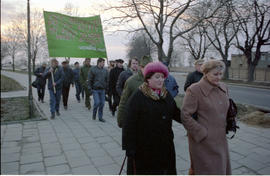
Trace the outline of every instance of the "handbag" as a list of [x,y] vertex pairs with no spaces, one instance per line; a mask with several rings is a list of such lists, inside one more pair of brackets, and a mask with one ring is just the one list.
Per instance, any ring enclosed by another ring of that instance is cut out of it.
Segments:
[[240,129],[238,125],[237,127],[236,121],[236,117],[238,112],[237,109],[237,107],[233,100],[230,97],[229,100],[229,108],[227,114],[227,118],[226,133],[227,134],[230,132],[228,131],[232,131],[234,132],[233,136],[229,139],[231,139],[235,136],[237,129]]
[[33,86],[31,87],[37,88],[38,83],[36,79],[35,81],[33,81],[31,85]]

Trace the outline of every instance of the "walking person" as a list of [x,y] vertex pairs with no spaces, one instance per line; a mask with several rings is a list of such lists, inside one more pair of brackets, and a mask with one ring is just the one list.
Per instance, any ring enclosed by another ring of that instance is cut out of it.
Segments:
[[[145,66],[149,63],[152,62],[152,58],[149,56],[143,56],[139,61],[139,68],[138,72],[130,77],[125,83],[125,84],[121,97],[118,109],[117,118],[118,125],[121,129],[122,128],[123,120],[125,117],[127,113],[127,109],[126,108],[127,102],[130,97],[138,88],[144,81],[143,71]],[[123,141],[122,146],[125,151],[124,143]]]
[[195,67],[195,71],[191,73],[189,73],[186,79],[186,81],[184,87],[184,91],[186,91],[186,90],[190,85],[199,81],[200,81],[200,80],[203,76],[203,72],[202,74],[200,67],[201,69],[201,67],[204,62],[204,60],[202,59],[198,59],[200,60],[196,60],[194,63]]
[[108,73],[107,69],[104,68],[105,61],[103,58],[99,58],[97,62],[97,66],[93,67],[90,69],[88,78],[89,82],[89,90],[91,90],[93,94],[94,102],[93,114],[92,119],[95,120],[96,118],[97,113],[98,111],[98,115],[99,121],[104,122],[106,121],[103,118],[103,109],[105,101],[105,91],[108,87]]
[[[109,105],[109,109],[112,113],[113,106],[112,105],[112,94],[109,93],[109,90],[107,90],[106,94],[108,95],[107,98],[107,100]],[[110,75],[110,71],[114,68],[115,68],[115,66],[116,64],[114,60],[110,60],[112,61],[109,61],[108,72]]]
[[112,107],[112,115],[114,116],[120,101],[120,97],[116,90],[116,86],[118,78],[120,74],[120,73],[124,71],[123,65],[124,61],[122,59],[118,59],[117,61],[116,59],[116,67],[111,70],[109,74],[109,82],[108,93],[109,97],[111,94],[113,98]]
[[46,79],[48,79],[48,88],[50,96],[50,103],[51,119],[54,119],[55,117],[55,112],[56,114],[56,115],[60,116],[59,107],[62,91],[62,86],[64,78],[64,73],[62,67],[58,66],[58,62],[56,59],[52,59],[51,62],[51,67],[46,69],[47,70],[43,73],[43,77]]
[[37,77],[36,79],[37,83],[37,89],[38,97],[38,101],[42,101],[40,102],[44,103],[45,88],[46,84],[46,79],[42,76],[44,73],[46,69],[47,64],[44,62],[41,67],[37,68],[34,73]]
[[[165,79],[164,83],[167,90],[171,95],[174,98],[178,95],[179,91],[178,89],[179,87],[174,77],[169,73],[168,77]],[[168,68],[168,66],[169,64],[165,62],[162,63]]]
[[68,106],[68,100],[70,88],[70,86],[71,84],[73,88],[74,87],[73,72],[71,68],[69,66],[67,61],[63,61],[62,64],[64,75],[63,85],[62,92],[63,105],[65,110],[67,110]]
[[73,75],[76,91],[76,98],[79,103],[80,103],[80,95],[82,92],[82,85],[81,87],[79,76],[80,78],[80,67],[79,62],[75,62],[74,64],[75,68],[73,70]]
[[176,168],[175,149],[173,139],[172,120],[175,120],[181,124],[180,111],[176,106],[174,99],[166,89],[163,82],[169,73],[167,68],[160,62],[153,62],[146,65],[143,72],[144,78],[144,82],[129,99],[127,107],[129,113],[125,119],[124,124],[123,131],[126,143],[126,154],[128,158],[127,169],[127,174],[148,175],[176,175]]
[[80,75],[79,77],[82,88],[85,94],[85,107],[88,108],[89,111],[91,108],[90,91],[89,93],[88,86],[89,82],[88,77],[89,71],[91,67],[90,62],[90,58],[86,58],[84,62],[83,68],[82,66],[80,70]]
[[[192,84],[186,91],[182,107],[182,122],[188,133],[188,138],[191,161],[191,169],[195,175],[231,175],[231,170],[228,146],[226,135],[226,118],[229,106],[228,88],[224,84],[220,82],[225,70],[225,65],[222,61],[212,60],[204,63],[201,68],[204,75],[202,79],[197,83]],[[197,113],[197,120],[194,119],[193,114]]]
[[120,73],[120,74],[117,81],[116,86],[116,90],[119,96],[121,97],[123,89],[124,89],[124,87],[126,80],[134,74],[136,74],[138,70],[139,64],[139,62],[137,58],[135,56],[133,59],[132,57],[129,61],[127,70],[124,71]]

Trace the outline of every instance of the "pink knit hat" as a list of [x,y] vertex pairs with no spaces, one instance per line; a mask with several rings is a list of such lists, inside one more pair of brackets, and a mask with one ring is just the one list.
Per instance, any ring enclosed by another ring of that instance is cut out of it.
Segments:
[[163,73],[165,78],[167,78],[167,77],[169,73],[167,67],[161,62],[157,61],[155,62],[151,62],[147,64],[144,68],[143,74],[145,78],[149,73],[157,73],[155,72]]

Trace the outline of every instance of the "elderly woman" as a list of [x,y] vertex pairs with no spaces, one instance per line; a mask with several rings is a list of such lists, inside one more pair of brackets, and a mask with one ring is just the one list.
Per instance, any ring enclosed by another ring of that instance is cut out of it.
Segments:
[[[228,147],[226,136],[226,117],[229,106],[229,100],[227,87],[222,83],[220,81],[223,75],[225,68],[223,61],[212,60],[204,63],[201,69],[204,75],[202,79],[197,83],[192,84],[187,90],[183,101],[182,110],[182,122],[188,133],[190,155],[191,159],[192,169],[196,175],[226,175],[231,174],[231,170]],[[197,120],[193,119],[193,114],[197,114]]]
[[173,143],[172,119],[181,122],[180,117],[180,111],[176,106],[175,102],[171,95],[169,94],[164,86],[164,81],[168,75],[168,69],[160,62],[153,62],[148,64],[147,64],[144,70],[144,82],[134,94],[130,98],[128,104],[128,114],[124,120],[123,136],[126,143],[126,153],[128,157],[127,174],[149,174],[151,175],[170,174],[176,175],[176,166],[174,142]]

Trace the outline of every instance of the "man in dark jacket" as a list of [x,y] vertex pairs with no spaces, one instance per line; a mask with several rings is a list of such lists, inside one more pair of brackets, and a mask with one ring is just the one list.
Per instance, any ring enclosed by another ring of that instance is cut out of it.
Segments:
[[91,67],[90,62],[90,58],[86,58],[84,62],[83,68],[82,66],[80,70],[80,75],[79,77],[82,88],[85,93],[85,105],[90,111],[91,107],[90,98],[90,93],[88,89],[88,86],[89,82],[88,77],[89,71]]
[[137,73],[139,65],[139,62],[137,58],[135,56],[133,59],[132,57],[129,61],[127,70],[124,71],[120,73],[120,74],[117,81],[116,88],[118,94],[120,97],[124,88],[125,83],[128,78],[134,74]]
[[122,59],[118,59],[117,61],[116,59],[116,67],[111,70],[109,76],[109,88],[108,93],[110,96],[111,94],[113,98],[112,109],[112,114],[114,117],[116,109],[119,104],[120,100],[120,96],[118,94],[116,90],[116,85],[118,78],[120,74],[120,73],[124,71],[123,65],[124,61]]
[[40,102],[44,103],[45,88],[46,84],[46,79],[42,78],[44,77],[42,76],[46,69],[47,64],[44,62],[41,67],[37,68],[34,73],[37,77],[36,79],[37,83],[37,89],[38,97],[38,101],[42,101]]
[[200,81],[200,80],[203,76],[203,74],[200,69],[200,68],[204,61],[203,59],[200,59],[194,62],[195,68],[196,70],[193,72],[188,74],[184,87],[184,91],[186,91],[186,90],[190,85],[199,81]]
[[104,68],[105,61],[103,58],[99,58],[97,62],[97,66],[93,67],[90,69],[88,78],[89,82],[89,90],[92,91],[94,100],[93,116],[92,117],[94,121],[96,118],[97,110],[98,112],[99,121],[104,122],[106,121],[103,118],[103,109],[105,101],[105,90],[107,89],[108,85],[108,73],[107,69]]
[[72,70],[69,66],[67,61],[63,61],[62,64],[63,69],[64,73],[65,76],[64,76],[62,92],[63,100],[64,109],[67,110],[67,104],[69,95],[70,87],[71,83],[73,88],[74,87],[73,72]]
[[[107,99],[106,102],[107,100],[109,105],[109,109],[111,112],[113,108],[112,107],[112,94],[109,94],[108,89],[106,93],[107,95]],[[115,64],[115,60],[111,60],[110,62],[109,60],[108,72],[110,75],[110,71],[114,68],[115,68],[116,62]]]
[[64,78],[64,74],[63,70],[59,65],[58,67],[58,62],[56,59],[52,59],[51,62],[51,67],[47,69],[46,70],[43,74],[44,79],[48,79],[48,88],[50,96],[50,103],[51,119],[54,119],[55,117],[55,113],[56,111],[56,115],[60,116],[59,110],[59,106],[61,97],[63,80]]
[[80,95],[82,91],[82,88],[79,80],[80,74],[80,69],[79,62],[75,62],[75,65],[74,63],[75,68],[73,70],[73,75],[76,91],[76,98],[79,103],[80,101]]

